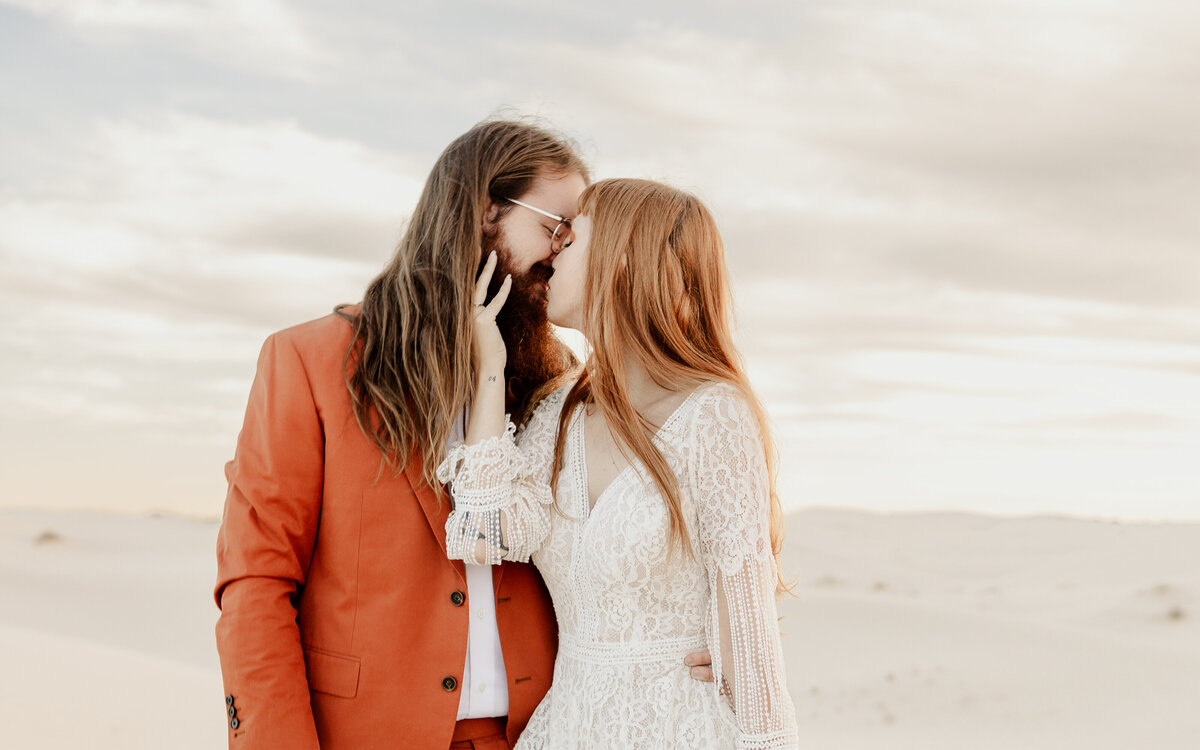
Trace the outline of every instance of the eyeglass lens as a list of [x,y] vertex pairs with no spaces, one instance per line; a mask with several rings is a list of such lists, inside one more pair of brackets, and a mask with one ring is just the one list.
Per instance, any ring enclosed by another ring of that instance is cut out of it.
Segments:
[[553,252],[559,252],[566,246],[570,245],[574,238],[573,230],[569,221],[564,220],[557,225],[553,233],[551,245]]

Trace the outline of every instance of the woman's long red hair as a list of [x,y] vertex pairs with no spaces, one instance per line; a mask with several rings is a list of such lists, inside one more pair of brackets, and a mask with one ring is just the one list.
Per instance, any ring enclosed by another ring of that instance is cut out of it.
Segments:
[[583,332],[593,348],[582,375],[568,393],[561,414],[555,449],[551,487],[556,485],[565,446],[565,427],[575,406],[582,403],[597,407],[626,457],[640,462],[648,471],[665,500],[669,514],[671,542],[689,553],[692,549],[681,506],[679,484],[665,459],[653,442],[654,426],[632,405],[624,378],[626,355],[635,359],[661,388],[686,393],[707,382],[720,381],[734,385],[753,408],[762,432],[769,474],[771,543],[777,559],[782,545],[783,515],[776,489],[776,459],[766,414],[749,381],[732,339],[732,303],[722,240],[711,213],[696,197],[658,182],[635,179],[610,179],[591,184],[580,197],[579,214],[588,216],[592,224],[584,295]]

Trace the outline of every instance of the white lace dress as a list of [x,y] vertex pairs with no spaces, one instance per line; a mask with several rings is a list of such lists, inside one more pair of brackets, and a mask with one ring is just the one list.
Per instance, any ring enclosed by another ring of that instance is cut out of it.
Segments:
[[[550,688],[519,739],[517,750],[587,748],[797,748],[795,712],[786,685],[774,594],[776,571],[769,540],[767,480],[761,433],[750,407],[733,386],[713,383],[693,391],[653,438],[677,476],[694,556],[668,555],[668,513],[659,491],[638,462],[628,467],[602,492],[590,513],[580,406],[568,422],[564,466],[553,494],[549,485],[555,434],[568,385],[544,399],[518,438],[511,422],[505,435],[471,446],[453,445],[438,474],[450,484],[455,507],[447,522],[447,551],[452,558],[485,564],[534,560],[552,597],[559,627],[559,649]],[[715,675],[725,675],[733,696],[719,693],[719,684],[695,681],[682,661],[687,653],[711,647]]]

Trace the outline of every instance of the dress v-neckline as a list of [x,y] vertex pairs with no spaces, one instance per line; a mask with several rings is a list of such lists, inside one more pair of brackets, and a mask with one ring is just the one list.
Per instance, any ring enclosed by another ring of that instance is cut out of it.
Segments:
[[[585,518],[590,518],[603,499],[611,490],[640,464],[636,458],[630,460],[598,494],[593,502],[590,496],[586,438],[584,426],[586,404],[581,403],[576,408],[582,411],[575,422],[575,427],[579,432],[577,438],[579,442],[580,471],[582,479],[583,499],[587,512]],[[685,398],[671,413],[653,435],[652,441],[657,443],[664,432],[684,412],[684,407],[688,405],[703,386],[700,386],[689,393]]]

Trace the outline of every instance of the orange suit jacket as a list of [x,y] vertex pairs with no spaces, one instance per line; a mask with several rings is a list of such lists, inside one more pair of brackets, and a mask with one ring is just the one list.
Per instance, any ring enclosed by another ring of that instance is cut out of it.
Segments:
[[[249,750],[361,750],[404,748],[446,750],[455,726],[466,654],[469,610],[463,563],[446,558],[444,526],[450,502],[422,480],[415,461],[398,476],[389,468],[379,471],[381,453],[355,421],[345,379],[344,355],[354,335],[348,321],[332,315],[270,335],[262,349],[234,459],[225,466],[229,487],[217,544],[218,578],[214,595],[221,612],[216,629],[224,686],[230,748]],[[509,691],[508,739],[513,743],[550,685],[558,632],[545,586],[533,566],[506,562],[493,570],[495,607]]]

